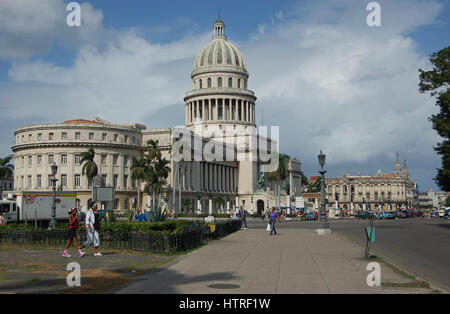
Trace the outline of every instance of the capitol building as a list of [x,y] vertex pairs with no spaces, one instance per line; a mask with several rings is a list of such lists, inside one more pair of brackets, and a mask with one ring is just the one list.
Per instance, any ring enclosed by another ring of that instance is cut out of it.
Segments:
[[[92,185],[115,188],[115,200],[102,206],[119,210],[130,208],[132,199],[137,204],[137,181],[132,179],[131,163],[132,157],[143,157],[144,147],[149,140],[157,140],[163,157],[169,160],[171,169],[163,195],[163,208],[172,209],[177,200],[173,196],[181,189],[181,198],[190,200],[195,212],[208,212],[212,198],[220,194],[227,202],[225,210],[242,206],[250,212],[260,212],[275,205],[275,194],[271,183],[265,181],[262,169],[266,163],[255,150],[264,138],[269,147],[269,153],[278,152],[274,147],[279,147],[278,139],[258,135],[256,145],[251,136],[256,130],[257,97],[248,87],[249,76],[244,57],[237,47],[227,40],[224,22],[220,19],[215,22],[212,41],[198,53],[191,76],[193,89],[184,96],[185,126],[183,130],[173,127],[154,129],[135,123],[118,125],[99,118],[89,119],[72,119],[61,123],[24,126],[15,131],[14,158],[14,191],[26,190],[37,191],[51,189],[51,166],[54,162],[59,166],[57,175],[59,190],[76,192],[78,205],[86,206],[91,197]],[[227,158],[229,152],[219,152],[213,149],[215,155],[223,153],[223,158],[212,159],[207,156],[180,161],[176,160],[173,155],[174,138],[178,138],[180,133],[193,139],[200,139],[202,151],[211,146],[231,146],[233,158]],[[281,192],[281,205],[286,206],[296,197],[301,196],[301,163],[292,157],[287,164],[287,176]],[[95,149],[95,161],[98,166],[98,177],[92,182],[82,175],[81,154],[90,148]],[[147,209],[151,202],[142,182],[140,189],[142,209]],[[235,145],[236,141],[242,145]]]

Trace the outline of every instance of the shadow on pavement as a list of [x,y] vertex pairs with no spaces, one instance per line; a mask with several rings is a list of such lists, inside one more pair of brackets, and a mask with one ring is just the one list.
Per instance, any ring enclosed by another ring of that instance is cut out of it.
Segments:
[[241,277],[236,276],[229,272],[219,272],[196,276],[187,275],[169,269],[165,269],[149,276],[145,275],[141,278],[136,279],[131,285],[110,291],[112,293],[147,293],[170,294],[192,294],[199,293],[197,289],[204,291],[206,287],[211,290],[210,293],[214,293],[219,289],[226,289],[232,292],[232,290],[241,287],[234,282]]

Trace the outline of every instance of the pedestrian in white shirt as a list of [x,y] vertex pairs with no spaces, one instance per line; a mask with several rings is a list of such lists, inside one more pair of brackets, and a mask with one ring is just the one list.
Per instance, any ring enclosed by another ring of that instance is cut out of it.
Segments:
[[98,229],[99,225],[98,216],[97,211],[98,207],[96,203],[93,203],[93,204],[86,213],[86,218],[85,220],[87,232],[87,240],[82,246],[81,244],[80,250],[84,248],[85,247],[93,245],[94,249],[94,256],[102,256],[102,254],[98,251],[99,241]]

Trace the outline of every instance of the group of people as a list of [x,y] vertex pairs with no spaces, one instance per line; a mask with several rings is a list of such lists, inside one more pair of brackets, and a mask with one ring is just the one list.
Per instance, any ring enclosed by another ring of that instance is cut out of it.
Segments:
[[[270,225],[270,235],[277,234],[277,232],[275,226],[277,219],[281,224],[281,218],[286,216],[285,215],[285,211],[284,213],[280,213],[274,209],[276,208],[274,207],[273,206],[270,212],[268,206],[265,212],[265,216],[269,217],[268,229]],[[241,230],[243,229],[247,229],[247,221],[246,221],[248,214],[247,210],[243,209],[242,205],[241,207],[240,205],[239,215],[240,213],[241,223]]]
[[98,207],[96,203],[92,203],[86,213],[85,220],[85,226],[87,234],[87,241],[79,247],[78,245],[77,234],[77,230],[80,224],[78,208],[75,207],[70,209],[68,213],[69,215],[69,220],[68,241],[66,245],[65,249],[62,255],[64,257],[71,257],[68,251],[72,243],[73,242],[78,253],[79,257],[83,257],[86,253],[81,250],[84,248],[92,245],[94,248],[94,256],[102,256],[98,249],[99,245],[99,236],[98,232],[100,228],[100,224],[99,215],[97,211]]

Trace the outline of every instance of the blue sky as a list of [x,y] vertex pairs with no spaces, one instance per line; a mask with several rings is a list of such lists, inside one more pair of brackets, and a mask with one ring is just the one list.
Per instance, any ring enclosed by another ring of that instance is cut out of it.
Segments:
[[[0,156],[10,154],[14,139],[13,132],[17,127],[29,124],[63,121],[75,117],[91,118],[97,115],[116,123],[139,122],[151,127],[168,127],[184,124],[183,95],[191,89],[190,75],[196,54],[210,40],[212,24],[220,11],[227,26],[227,36],[244,54],[250,76],[249,86],[258,96],[257,113],[259,124],[264,106],[264,123],[281,126],[281,150],[301,160],[306,175],[315,175],[317,166],[316,155],[322,148],[328,156],[329,175],[338,176],[343,172],[373,174],[379,169],[392,173],[396,153],[407,160],[410,172],[422,189],[436,188],[432,178],[441,162],[432,149],[439,139],[432,130],[427,117],[436,111],[431,97],[417,93],[417,69],[429,67],[426,56],[450,44],[450,1],[401,0],[380,1],[382,12],[382,27],[370,29],[366,24],[366,6],[370,1],[356,0],[291,1],[287,0],[205,1],[147,1],[103,0],[82,1],[82,28],[69,30],[65,25],[65,0],[20,1],[0,1],[0,14],[8,12],[0,23]],[[123,103],[131,104],[137,109],[128,113]]]

